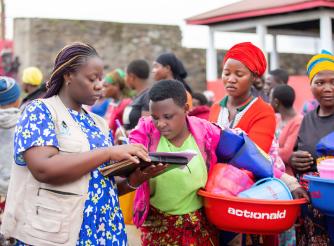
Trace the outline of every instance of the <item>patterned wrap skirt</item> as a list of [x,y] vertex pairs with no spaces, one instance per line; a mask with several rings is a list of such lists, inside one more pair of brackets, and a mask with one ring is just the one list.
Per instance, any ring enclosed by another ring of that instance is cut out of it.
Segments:
[[140,227],[142,243],[143,246],[164,245],[170,245],[187,246],[191,245],[196,246],[209,246],[218,245],[218,232],[207,220],[202,210],[201,209],[184,215],[170,215],[150,206],[149,214],[144,224]]

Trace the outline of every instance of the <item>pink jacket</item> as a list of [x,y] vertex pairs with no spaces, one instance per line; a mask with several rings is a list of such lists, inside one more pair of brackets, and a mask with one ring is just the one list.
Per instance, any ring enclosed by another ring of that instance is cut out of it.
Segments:
[[[215,152],[220,139],[221,129],[213,124],[205,120],[196,117],[188,116],[187,121],[189,130],[196,142],[206,163],[208,170],[217,162],[217,157]],[[130,134],[129,138],[131,143],[141,143],[151,152],[156,151],[161,135],[154,125],[151,117],[141,118],[137,126]],[[134,203],[134,214],[133,218],[134,224],[138,227],[144,223],[148,214],[150,202],[150,192],[149,183],[145,182],[140,186],[136,192]]]

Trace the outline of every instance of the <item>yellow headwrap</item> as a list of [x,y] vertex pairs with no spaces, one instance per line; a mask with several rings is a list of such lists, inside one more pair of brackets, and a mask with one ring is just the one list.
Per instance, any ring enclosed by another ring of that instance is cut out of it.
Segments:
[[316,55],[311,58],[307,65],[307,73],[310,80],[311,82],[313,78],[318,72],[327,70],[334,71],[334,56],[329,52],[325,50],[322,50],[321,53]]
[[36,67],[29,67],[23,70],[22,81],[24,83],[33,85],[38,86],[42,83],[43,75],[41,71]]

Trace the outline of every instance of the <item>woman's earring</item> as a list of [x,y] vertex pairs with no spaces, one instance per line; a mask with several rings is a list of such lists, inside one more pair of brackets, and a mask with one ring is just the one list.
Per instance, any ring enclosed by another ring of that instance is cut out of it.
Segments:
[[66,85],[69,86],[70,85],[70,81],[66,81]]

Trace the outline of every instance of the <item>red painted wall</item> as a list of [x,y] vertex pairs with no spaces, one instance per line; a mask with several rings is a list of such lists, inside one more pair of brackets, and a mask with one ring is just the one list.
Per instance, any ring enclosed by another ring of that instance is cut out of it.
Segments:
[[11,52],[13,55],[13,41],[11,40],[0,40],[0,75],[5,75],[5,73],[2,66],[2,60],[1,53],[7,51]]

